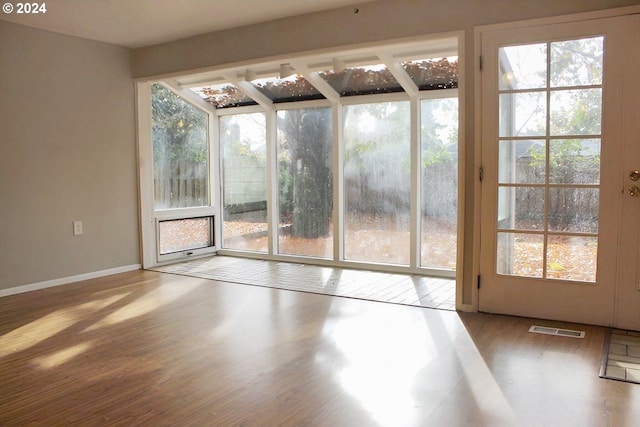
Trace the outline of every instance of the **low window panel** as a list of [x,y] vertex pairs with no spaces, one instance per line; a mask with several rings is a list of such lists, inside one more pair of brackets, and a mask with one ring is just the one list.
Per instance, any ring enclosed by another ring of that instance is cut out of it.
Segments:
[[158,226],[160,255],[162,255],[189,250],[205,248],[214,246],[213,225],[213,221],[214,217],[207,217],[191,218],[159,221]]

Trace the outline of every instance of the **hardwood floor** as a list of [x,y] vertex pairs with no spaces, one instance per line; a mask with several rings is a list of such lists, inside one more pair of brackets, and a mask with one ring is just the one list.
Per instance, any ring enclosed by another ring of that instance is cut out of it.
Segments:
[[[0,426],[510,426],[634,426],[640,418],[640,386],[598,378],[604,328],[483,314],[467,314],[219,282],[146,271],[139,271],[39,291],[0,298]],[[584,339],[533,334],[526,332],[532,323],[587,331]]]

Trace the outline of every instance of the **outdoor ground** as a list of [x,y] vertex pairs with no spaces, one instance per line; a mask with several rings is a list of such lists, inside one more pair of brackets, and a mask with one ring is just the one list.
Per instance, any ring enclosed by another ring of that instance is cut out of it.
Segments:
[[[409,233],[399,229],[394,223],[382,218],[368,218],[359,223],[345,226],[345,259],[355,261],[364,261],[405,265],[409,265]],[[547,277],[568,280],[595,281],[596,269],[597,246],[584,241],[570,243],[550,240],[547,249]],[[456,231],[454,227],[430,218],[425,218],[423,222],[422,253],[422,266],[455,269],[456,251]],[[167,252],[190,249],[209,245],[208,222],[200,220],[181,220],[167,223],[161,234],[161,247]],[[225,221],[223,229],[223,248],[262,252],[267,252],[267,224],[263,222],[235,221]],[[520,235],[514,241],[512,262],[510,274],[529,277],[541,277],[543,269],[543,242]],[[325,258],[333,258],[333,239],[331,235],[322,238],[308,239],[291,236],[288,224],[282,224],[278,247],[280,253]]]

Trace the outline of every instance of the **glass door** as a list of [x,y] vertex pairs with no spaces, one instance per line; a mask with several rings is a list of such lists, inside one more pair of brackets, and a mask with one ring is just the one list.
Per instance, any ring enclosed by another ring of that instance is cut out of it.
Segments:
[[617,18],[488,32],[482,38],[483,63],[487,64],[482,76],[483,110],[482,156],[485,175],[483,186],[480,310],[486,311],[609,325],[613,322],[619,237],[621,204],[619,174],[624,148],[619,138],[623,57],[615,47],[626,43]]

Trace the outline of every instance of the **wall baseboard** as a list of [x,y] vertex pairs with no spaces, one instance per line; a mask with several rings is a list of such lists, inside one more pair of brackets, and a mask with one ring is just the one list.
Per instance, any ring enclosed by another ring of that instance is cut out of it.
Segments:
[[23,293],[43,289],[72,283],[116,274],[138,270],[142,269],[141,264],[132,264],[134,265],[123,266],[110,269],[92,272],[73,276],[39,282],[31,284],[23,285],[6,289],[0,289],[0,297]]

